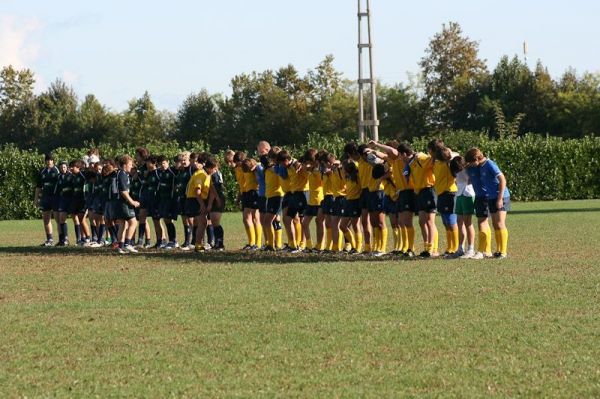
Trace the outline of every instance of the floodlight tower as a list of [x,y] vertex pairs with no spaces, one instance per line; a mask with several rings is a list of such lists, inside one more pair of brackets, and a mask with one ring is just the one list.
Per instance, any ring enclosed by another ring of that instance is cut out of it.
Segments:
[[[371,139],[378,141],[379,138],[378,133],[379,121],[377,115],[376,80],[374,75],[373,60],[373,48],[371,30],[371,15],[370,0],[366,0],[366,9],[363,8],[363,2],[358,0],[358,59],[359,63],[358,68],[358,84],[359,118],[358,123],[359,137],[361,142]],[[365,119],[365,102],[364,93],[365,85],[370,86],[371,101],[370,102],[370,112],[369,119]],[[363,74],[364,49],[368,49],[368,78],[365,78]],[[366,42],[363,37],[364,21],[366,20],[367,35]],[[368,130],[368,137],[364,132]]]

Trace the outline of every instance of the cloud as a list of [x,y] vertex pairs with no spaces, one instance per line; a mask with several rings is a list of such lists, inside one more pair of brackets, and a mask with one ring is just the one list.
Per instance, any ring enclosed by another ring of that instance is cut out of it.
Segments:
[[39,43],[34,40],[35,34],[41,30],[41,24],[37,18],[27,17],[19,17],[8,15],[0,16],[0,67],[4,66],[11,65],[18,69],[25,68],[31,68],[37,57],[40,48]]
[[62,80],[69,85],[73,86],[77,83],[79,79],[79,75],[76,73],[72,71],[68,70],[64,70],[62,73]]

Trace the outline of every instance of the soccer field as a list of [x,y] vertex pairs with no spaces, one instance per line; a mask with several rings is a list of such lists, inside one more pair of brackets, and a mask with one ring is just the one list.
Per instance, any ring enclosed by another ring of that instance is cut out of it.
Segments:
[[[41,221],[0,222],[0,397],[98,397],[299,396],[441,396],[464,397],[483,396],[600,397],[600,200],[517,204],[508,218],[510,237],[508,260],[411,260],[252,254],[234,252],[198,254],[154,252],[123,257],[106,250],[37,247],[44,239]],[[225,215],[226,246],[230,249],[242,247],[245,236],[238,213]]]

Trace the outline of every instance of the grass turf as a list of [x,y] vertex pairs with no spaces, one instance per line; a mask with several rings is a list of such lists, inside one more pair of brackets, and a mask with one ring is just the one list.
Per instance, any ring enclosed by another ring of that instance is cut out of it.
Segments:
[[[179,397],[214,396],[486,396],[598,397],[600,393],[600,257],[600,200],[517,204],[508,219],[510,234],[509,259],[498,261],[425,260],[408,261],[306,256],[250,255],[234,252],[215,254],[153,253],[122,257],[103,250],[35,247],[44,240],[40,221],[0,222],[0,397],[92,396]],[[227,245],[231,248],[242,247],[244,236],[239,214],[224,215]]]

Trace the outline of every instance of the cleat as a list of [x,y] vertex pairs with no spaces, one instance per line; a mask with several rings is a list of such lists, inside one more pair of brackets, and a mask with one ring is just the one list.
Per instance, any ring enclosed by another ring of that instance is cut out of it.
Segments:
[[277,250],[271,246],[266,246],[264,247],[263,247],[262,251],[267,252],[274,252]]
[[49,247],[54,245],[54,243],[52,239],[48,239],[50,240],[47,240],[43,243],[40,245],[43,247]]
[[385,255],[385,253],[380,251],[375,251],[371,253],[371,256],[376,257],[381,257]]
[[131,253],[138,253],[138,251],[134,246],[130,245],[126,245],[124,248],[126,252]]
[[470,250],[463,254],[464,255],[459,256],[459,259],[473,259],[475,255],[475,252],[472,250]]
[[189,245],[185,244],[179,248],[181,249],[179,250],[186,252],[191,250],[191,247]]
[[485,255],[481,252],[478,252],[474,254],[470,259],[479,260],[485,259]]
[[297,254],[302,252],[302,250],[297,248],[291,248],[287,251],[291,254]]
[[403,253],[403,256],[407,258],[412,258],[416,257],[415,252],[411,250],[407,250],[407,252]]
[[255,246],[253,246],[249,244],[246,245],[242,248],[241,249],[242,251],[246,251],[250,250]]
[[432,256],[430,252],[428,251],[422,251],[419,255],[419,257],[426,258],[430,258]]
[[507,254],[503,254],[498,252],[499,253],[494,254],[494,258],[497,259],[505,259],[507,258]]
[[256,245],[254,245],[250,247],[249,250],[250,251],[257,251],[261,249]]
[[129,252],[123,248],[121,248],[117,246],[116,248],[116,252],[119,254],[128,254]]
[[146,242],[148,243],[143,244],[142,248],[145,249],[149,249],[153,248],[153,247],[150,242]]

